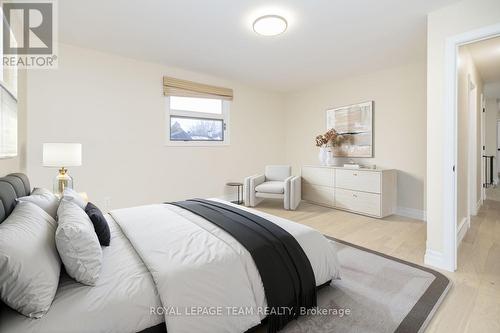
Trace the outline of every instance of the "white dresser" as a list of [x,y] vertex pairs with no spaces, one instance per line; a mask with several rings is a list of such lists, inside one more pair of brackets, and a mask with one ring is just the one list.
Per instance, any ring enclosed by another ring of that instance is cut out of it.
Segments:
[[308,166],[304,166],[301,171],[302,181],[302,199],[310,202],[329,207],[346,210],[352,212],[379,218],[385,217],[395,213],[397,202],[397,171],[392,169],[356,169],[340,167]]

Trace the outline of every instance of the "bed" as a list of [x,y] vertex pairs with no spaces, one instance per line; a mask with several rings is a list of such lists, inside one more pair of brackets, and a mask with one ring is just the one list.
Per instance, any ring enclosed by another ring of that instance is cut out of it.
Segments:
[[[248,311],[248,309],[265,309],[267,305],[266,294],[260,274],[248,250],[227,232],[193,212],[172,204],[159,204],[115,210],[106,216],[111,232],[111,245],[103,250],[103,264],[100,276],[95,286],[86,286],[71,279],[63,270],[55,298],[47,314],[39,319],[30,319],[2,304],[0,315],[0,332],[66,332],[165,332],[167,326],[170,332],[242,332],[259,325],[269,315],[264,311]],[[328,241],[314,229],[274,216],[231,204],[217,199],[211,199],[214,203],[231,206],[266,219],[291,234],[300,245],[308,258],[314,274],[315,285],[320,286],[339,277],[339,267],[336,254]],[[15,197],[29,195],[31,189],[28,178],[22,174],[14,174],[0,180],[0,222],[9,216],[15,205]],[[173,313],[174,309],[192,308],[193,312],[186,316],[185,312],[180,315]],[[238,309],[246,309],[248,313],[228,314]],[[221,309],[221,313],[204,313],[203,309],[213,311]]]

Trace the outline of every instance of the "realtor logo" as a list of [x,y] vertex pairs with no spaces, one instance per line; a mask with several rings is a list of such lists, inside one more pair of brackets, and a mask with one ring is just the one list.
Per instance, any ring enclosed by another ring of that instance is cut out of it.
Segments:
[[42,1],[25,1],[15,0],[2,3],[3,23],[2,30],[3,66],[14,66],[26,68],[55,68],[57,57],[55,53],[55,49],[57,45],[55,38],[56,34],[55,7],[56,3],[50,0]]

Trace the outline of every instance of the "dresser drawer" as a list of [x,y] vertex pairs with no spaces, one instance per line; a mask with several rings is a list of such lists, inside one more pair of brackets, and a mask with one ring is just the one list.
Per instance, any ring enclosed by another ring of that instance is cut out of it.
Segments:
[[317,185],[329,187],[334,187],[334,169],[329,168],[311,167],[303,167],[301,176],[304,183],[312,185]]
[[347,190],[336,188],[335,191],[335,202],[337,208],[349,210],[369,215],[377,216],[377,217],[381,215],[381,195],[379,194],[370,193]]
[[381,174],[378,172],[367,171],[357,170],[353,170],[337,169],[335,175],[336,187],[356,191],[360,191],[376,193],[381,193]]
[[335,202],[334,197],[334,189],[329,187],[314,185],[303,183],[302,188],[302,199],[308,201],[316,203],[322,205],[333,207]]

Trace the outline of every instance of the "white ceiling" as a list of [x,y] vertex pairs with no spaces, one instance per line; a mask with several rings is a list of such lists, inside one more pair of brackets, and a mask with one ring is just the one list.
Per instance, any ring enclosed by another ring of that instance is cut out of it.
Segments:
[[[426,54],[426,13],[457,1],[451,0],[281,0],[274,1],[256,0],[106,0],[65,0],[58,2],[60,41],[72,44],[214,75],[278,91],[288,91],[365,72],[416,61],[424,61]],[[251,28],[252,22],[258,15],[277,14],[287,17],[289,24],[287,32],[277,37],[264,37],[256,35]]]
[[491,83],[496,81],[500,81],[500,37],[497,37],[473,43],[467,46],[476,66],[476,67],[485,83]]

